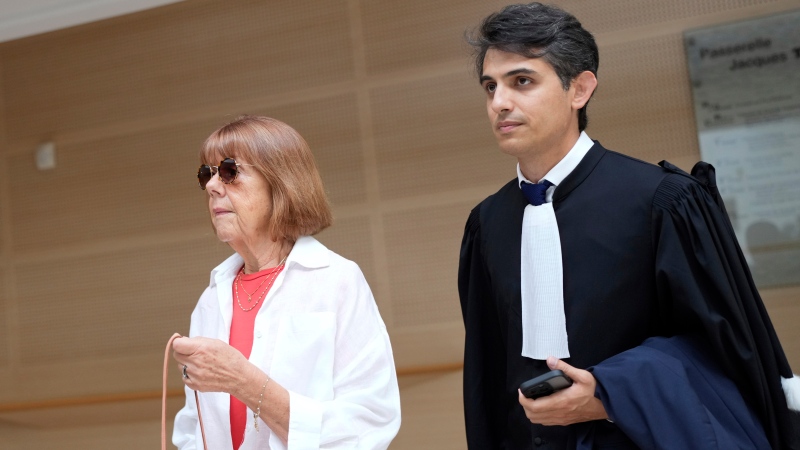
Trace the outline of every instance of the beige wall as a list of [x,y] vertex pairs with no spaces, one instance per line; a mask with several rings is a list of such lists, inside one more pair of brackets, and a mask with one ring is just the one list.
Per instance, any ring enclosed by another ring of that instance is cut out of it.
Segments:
[[[336,225],[319,237],[330,248],[359,263],[372,287],[392,337],[402,391],[403,427],[392,448],[464,448],[459,365],[463,335],[455,283],[458,250],[464,222],[471,207],[514,175],[514,161],[498,153],[485,118],[482,94],[473,76],[461,34],[501,2],[444,0],[232,1],[191,0],[140,13],[0,44],[0,448],[137,449],[158,446],[159,394],[163,346],[172,332],[188,332],[188,317],[212,267],[230,252],[212,235],[195,177],[198,145],[213,129],[240,113],[268,114],[288,122],[307,138],[315,154],[334,207]],[[606,146],[652,162],[667,159],[688,169],[699,157],[681,36],[683,30],[800,7],[800,0],[677,0],[665,1],[613,0],[598,2],[571,0],[557,2],[578,16],[601,44],[600,87],[590,106],[590,135]],[[792,365],[800,368],[799,287],[762,292]],[[33,154],[38,143],[56,142],[58,168],[37,172]],[[169,409],[174,412],[182,399],[173,396]],[[177,389],[181,381],[174,375],[170,387]]]

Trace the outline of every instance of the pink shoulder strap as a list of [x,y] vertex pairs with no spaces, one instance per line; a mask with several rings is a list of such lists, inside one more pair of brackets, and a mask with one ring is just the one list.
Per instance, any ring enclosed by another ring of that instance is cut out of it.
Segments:
[[[173,341],[177,338],[182,337],[176,332],[169,340],[166,348],[164,361],[163,376],[162,399],[161,439],[161,446],[162,450],[167,450],[166,425],[166,409],[167,387],[167,381],[168,367],[170,363],[169,358]],[[198,416],[203,442],[203,448],[207,450],[206,440],[200,408],[198,393],[194,392],[196,403]]]

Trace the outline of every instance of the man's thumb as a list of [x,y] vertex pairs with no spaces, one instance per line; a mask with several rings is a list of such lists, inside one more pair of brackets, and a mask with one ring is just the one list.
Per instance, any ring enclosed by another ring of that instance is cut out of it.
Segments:
[[548,367],[552,370],[560,370],[568,376],[572,378],[573,373],[575,369],[570,365],[563,361],[552,356],[549,356],[547,360]]

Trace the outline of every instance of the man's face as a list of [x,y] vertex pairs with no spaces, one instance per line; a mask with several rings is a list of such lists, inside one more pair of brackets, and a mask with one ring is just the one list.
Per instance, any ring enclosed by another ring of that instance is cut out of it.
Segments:
[[494,134],[502,151],[518,158],[545,154],[551,152],[567,152],[578,136],[577,113],[573,106],[574,88],[565,91],[553,67],[542,58],[528,58],[524,56],[495,49],[491,49],[486,52],[481,82],[487,97],[487,111]]

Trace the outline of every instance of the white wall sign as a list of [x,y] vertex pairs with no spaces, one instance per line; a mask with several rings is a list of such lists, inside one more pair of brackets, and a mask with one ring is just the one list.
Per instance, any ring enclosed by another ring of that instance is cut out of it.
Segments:
[[758,287],[800,284],[800,10],[778,15],[686,32],[684,36],[693,94],[701,157],[716,167],[719,187],[741,246],[748,260]]

